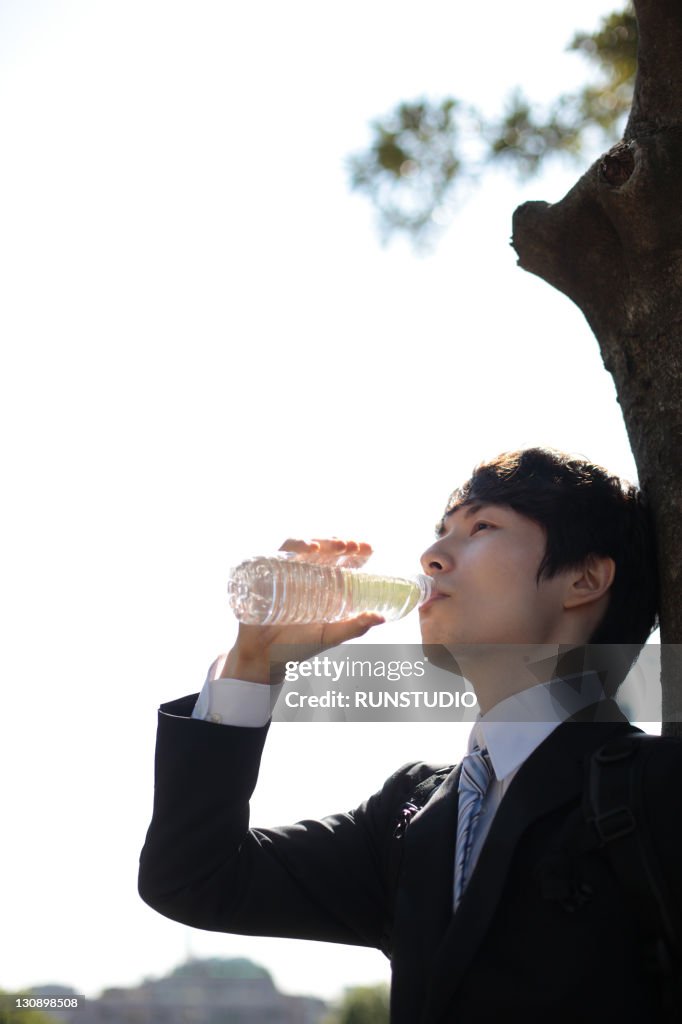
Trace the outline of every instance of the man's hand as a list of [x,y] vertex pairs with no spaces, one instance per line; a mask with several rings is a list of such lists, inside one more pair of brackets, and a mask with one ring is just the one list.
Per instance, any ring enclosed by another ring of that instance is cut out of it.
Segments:
[[[279,625],[265,626],[240,624],[236,643],[227,656],[218,678],[232,678],[267,684],[280,683],[285,667],[272,661],[272,648],[279,645],[296,645],[296,659],[290,658],[286,660],[305,660],[322,651],[363,635],[372,627],[385,621],[381,616],[371,613],[364,613],[353,618],[332,623],[313,623],[302,625]],[[298,559],[309,562],[355,568],[361,568],[373,552],[369,544],[335,539],[316,539],[309,542],[289,538],[279,550],[294,553]]]

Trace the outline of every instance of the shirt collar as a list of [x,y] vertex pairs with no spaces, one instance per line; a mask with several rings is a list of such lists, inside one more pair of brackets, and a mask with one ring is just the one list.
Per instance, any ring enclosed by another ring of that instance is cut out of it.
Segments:
[[599,677],[594,671],[582,674],[555,679],[521,691],[501,701],[476,721],[469,737],[468,753],[476,746],[487,749],[497,779],[501,781],[517,769],[560,724],[584,708],[606,698]]

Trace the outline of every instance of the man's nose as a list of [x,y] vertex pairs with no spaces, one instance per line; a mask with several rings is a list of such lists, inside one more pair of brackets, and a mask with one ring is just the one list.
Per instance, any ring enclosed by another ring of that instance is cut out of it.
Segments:
[[438,545],[434,545],[422,554],[420,561],[425,575],[436,576],[441,572],[448,571],[452,568],[453,564],[452,560],[442,548]]

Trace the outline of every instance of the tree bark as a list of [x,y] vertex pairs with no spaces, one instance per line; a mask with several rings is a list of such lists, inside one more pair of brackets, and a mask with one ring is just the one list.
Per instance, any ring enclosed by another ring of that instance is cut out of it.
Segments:
[[639,36],[638,65],[633,104],[623,140],[597,161],[559,203],[528,202],[518,208],[513,217],[513,242],[522,268],[536,274],[571,298],[580,307],[598,340],[605,368],[612,374],[642,487],[651,502],[657,536],[660,576],[663,708],[663,733],[682,736],[682,655],[682,581],[682,0],[635,0]]

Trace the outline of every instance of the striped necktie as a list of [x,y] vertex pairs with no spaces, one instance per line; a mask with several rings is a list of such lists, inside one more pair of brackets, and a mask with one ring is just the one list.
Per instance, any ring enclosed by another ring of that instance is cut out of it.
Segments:
[[458,817],[455,856],[454,897],[454,909],[458,907],[469,878],[471,852],[477,823],[485,796],[493,777],[493,770],[487,750],[476,747],[462,760],[458,791]]

